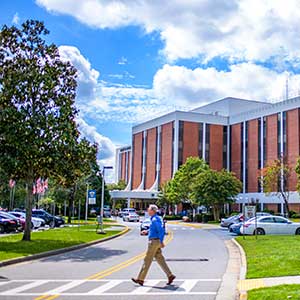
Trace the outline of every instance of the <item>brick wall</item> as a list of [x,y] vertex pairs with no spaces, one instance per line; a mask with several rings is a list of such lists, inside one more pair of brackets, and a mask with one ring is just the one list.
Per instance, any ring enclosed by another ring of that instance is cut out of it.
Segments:
[[295,109],[287,112],[287,121],[286,125],[287,141],[286,147],[287,149],[286,158],[287,156],[287,161],[292,170],[292,173],[288,184],[290,189],[294,191],[296,190],[297,180],[296,172],[294,170],[296,163],[297,159],[299,156],[299,109]]
[[140,185],[142,176],[142,157],[143,137],[143,132],[141,132],[134,135],[133,136],[133,168],[132,185],[132,189],[136,189]]
[[257,192],[258,190],[258,177],[257,179],[258,171],[258,159],[259,161],[258,152],[258,120],[256,119],[254,120],[250,120],[248,123],[248,150],[247,154],[248,170],[248,192]]
[[173,159],[172,152],[172,142],[173,126],[173,122],[172,122],[162,125],[161,132],[161,161],[160,180],[160,184],[164,183],[172,178],[172,157]]
[[241,123],[239,123],[231,126],[231,171],[235,173],[237,177],[237,178],[242,179],[241,168],[242,157],[241,156],[242,145],[241,136]]
[[266,123],[267,128],[266,133],[266,155],[267,163],[271,162],[277,159],[278,157],[278,134],[277,130],[278,126],[278,119],[277,114],[266,117],[268,118],[267,119],[267,125]]
[[209,151],[210,149],[209,158],[209,164],[211,168],[217,170],[221,170],[223,167],[223,126],[221,125],[215,125],[211,124],[210,127],[210,144]]
[[147,137],[146,158],[146,177],[145,188],[147,189],[151,188],[154,183],[156,175],[156,144],[157,132],[157,128],[153,128],[148,130],[147,131]]
[[131,156],[132,154],[131,153],[133,152],[129,152],[128,159],[128,179],[126,183],[128,183],[129,179],[130,181],[131,173]]
[[192,156],[194,157],[198,157],[199,139],[199,123],[194,122],[190,122],[184,121],[183,128],[183,162],[184,164],[187,158]]

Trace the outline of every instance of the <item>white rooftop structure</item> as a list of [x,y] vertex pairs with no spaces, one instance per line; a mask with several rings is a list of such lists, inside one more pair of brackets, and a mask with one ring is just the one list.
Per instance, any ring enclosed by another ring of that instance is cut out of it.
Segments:
[[208,114],[213,115],[217,115],[229,117],[238,114],[248,111],[265,107],[271,107],[272,104],[265,102],[236,98],[228,97],[194,109],[190,112]]

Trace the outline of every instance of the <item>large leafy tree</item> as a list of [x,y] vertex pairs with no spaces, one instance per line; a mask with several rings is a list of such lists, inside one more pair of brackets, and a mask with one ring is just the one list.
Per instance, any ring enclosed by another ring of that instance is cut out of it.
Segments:
[[61,170],[57,177],[60,185],[69,190],[69,196],[68,223],[71,223],[71,208],[73,208],[76,194],[77,186],[79,182],[90,176],[96,172],[95,169],[97,166],[96,160],[97,148],[97,144],[91,145],[86,139],[82,139],[81,141],[72,145],[71,147],[65,148],[65,157],[63,167],[62,165]]
[[32,211],[33,185],[37,178],[60,174],[67,155],[70,155],[78,142],[79,134],[75,121],[75,117],[77,113],[74,103],[76,92],[76,70],[71,64],[60,59],[58,48],[53,44],[47,44],[44,36],[50,33],[41,21],[27,20],[20,28],[3,26],[0,35],[0,156],[0,165],[12,178],[25,180],[27,187],[26,212],[26,225],[23,240],[30,240],[31,215]]
[[[287,162],[286,157],[280,157],[280,158],[270,162],[268,164],[264,169],[262,169],[259,175],[259,179],[263,187],[264,192],[268,195],[275,195],[284,201],[287,213],[289,215],[289,199],[290,191],[288,183],[290,177],[292,172],[292,169]],[[300,171],[297,163],[296,170],[296,174]]]
[[235,198],[242,188],[242,184],[240,180],[238,180],[234,174],[225,170],[218,171],[209,169],[196,175],[194,182],[193,180],[192,189],[193,193],[192,197],[196,203],[211,206],[213,211],[214,218],[217,222],[220,218],[221,209],[224,204],[233,203],[235,200]]

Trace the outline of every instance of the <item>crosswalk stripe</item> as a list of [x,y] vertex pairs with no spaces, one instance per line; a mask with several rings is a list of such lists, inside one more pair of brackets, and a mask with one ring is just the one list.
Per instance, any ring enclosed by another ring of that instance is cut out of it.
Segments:
[[39,286],[48,282],[48,280],[40,280],[38,281],[34,281],[32,282],[21,286],[4,292],[0,293],[2,295],[12,295],[20,293],[20,292],[28,290],[35,287]]
[[144,294],[151,290],[154,286],[160,282],[160,280],[147,280],[144,285],[145,286],[141,286],[132,291],[131,294]]
[[197,284],[198,280],[187,280],[189,281],[185,281],[180,285],[179,290],[184,290],[186,292],[190,292],[196,284]]
[[113,280],[103,285],[88,292],[87,295],[97,295],[101,294],[110,289],[118,285],[123,281],[121,280]]
[[[85,299],[88,296],[113,296],[148,295],[214,295],[217,293],[213,291],[199,292],[194,290],[197,284],[201,284],[201,282],[220,282],[222,279],[179,279],[175,280],[175,290],[169,290],[168,288],[161,287],[156,291],[151,291],[152,288],[156,288],[160,282],[164,282],[166,279],[157,279],[147,280],[142,288],[132,285],[132,290],[125,292],[118,292],[118,285],[124,283],[131,283],[131,279],[120,280],[122,279],[86,280],[58,279],[40,280],[15,280],[0,282],[1,284],[24,283],[23,285],[9,290],[0,292],[0,298],[3,296],[40,296],[40,299],[51,299],[51,297],[59,296],[80,296]],[[72,289],[82,284],[88,283],[90,282],[99,283],[99,286],[86,292],[72,292]],[[31,291],[29,290],[47,283],[53,283],[57,283],[58,287],[44,292],[39,292]]]
[[85,280],[74,280],[70,282],[57,288],[47,291],[44,294],[50,295],[54,295],[59,294],[70,289],[80,285],[81,284],[82,284],[87,281]]

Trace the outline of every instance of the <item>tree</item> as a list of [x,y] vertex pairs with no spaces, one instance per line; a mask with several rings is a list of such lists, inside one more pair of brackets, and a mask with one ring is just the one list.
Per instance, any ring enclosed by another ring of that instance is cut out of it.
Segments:
[[118,183],[113,183],[107,184],[107,188],[109,191],[118,190],[123,190],[125,189],[127,185],[125,181],[121,179]]
[[290,192],[288,182],[291,175],[292,169],[288,164],[285,157],[280,158],[275,160],[269,163],[265,168],[261,170],[261,174],[259,174],[259,179],[262,185],[264,191],[267,195],[271,195],[275,194],[284,201],[287,213],[289,215],[289,198]]
[[85,178],[92,176],[96,172],[93,168],[97,165],[96,160],[97,148],[97,144],[91,145],[86,139],[82,139],[79,143],[74,143],[71,147],[65,148],[64,157],[65,155],[64,163],[60,170],[60,172],[57,177],[58,177],[58,183],[65,188],[69,190],[69,198],[68,223],[71,223],[71,210],[74,206],[74,202],[78,183],[80,179],[85,180]]
[[44,38],[49,32],[41,21],[27,20],[20,28],[3,26],[0,35],[0,125],[1,129],[0,136],[0,165],[12,178],[25,180],[27,186],[26,209],[26,223],[23,240],[30,240],[30,235],[33,193],[33,185],[37,178],[55,176],[61,172],[67,155],[72,153],[71,149],[78,143],[79,133],[75,120],[77,112],[74,104],[76,93],[76,69],[69,63],[61,60],[57,46],[53,44],[47,44]]
[[195,157],[189,157],[184,164],[180,166],[179,170],[175,173],[174,178],[167,183],[163,188],[160,194],[160,201],[164,200],[165,201],[170,204],[177,204],[183,202],[189,203],[193,209],[193,214],[195,211],[195,207],[197,203],[193,197],[193,184],[197,175],[209,169],[209,166],[205,162],[205,161],[199,158]]
[[242,188],[242,184],[240,180],[238,180],[234,174],[225,170],[218,171],[210,169],[198,174],[193,182],[192,186],[194,202],[200,204],[204,205],[211,206],[213,210],[214,220],[217,221],[220,219],[220,214],[221,208],[224,204],[233,203],[235,200],[235,198],[240,192]]

